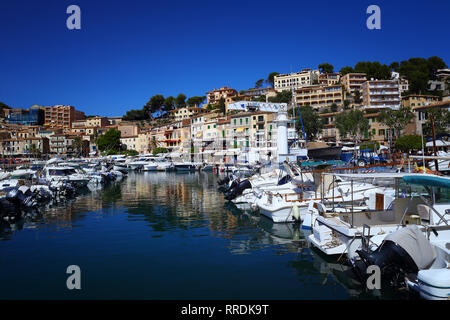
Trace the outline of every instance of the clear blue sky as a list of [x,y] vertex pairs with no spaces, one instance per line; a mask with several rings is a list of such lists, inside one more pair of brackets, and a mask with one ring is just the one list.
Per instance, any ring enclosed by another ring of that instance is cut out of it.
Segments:
[[[212,88],[228,85],[239,90],[254,86],[255,81],[274,71],[285,73],[303,68],[314,68],[322,62],[332,63],[336,70],[359,61],[376,60],[386,63],[417,57],[441,56],[450,66],[450,29],[448,19],[450,4],[449,0],[423,1],[367,1],[363,0],[347,1],[217,1],[175,0],[167,1],[33,0],[0,1],[0,101],[15,107],[28,107],[35,104],[42,105],[70,104],[89,115],[121,116],[129,109],[142,107],[153,94],[176,95],[181,92],[188,96],[203,95]],[[81,30],[71,31],[66,28],[66,7],[75,3],[81,7]],[[366,25],[366,9],[372,3],[381,7],[381,30],[367,30]]]

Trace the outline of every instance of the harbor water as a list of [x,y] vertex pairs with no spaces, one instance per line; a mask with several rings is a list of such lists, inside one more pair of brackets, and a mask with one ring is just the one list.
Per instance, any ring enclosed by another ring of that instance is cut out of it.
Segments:
[[[325,257],[309,247],[299,226],[294,224],[275,224],[258,214],[241,211],[225,201],[222,193],[217,190],[217,175],[201,172],[183,174],[149,172],[145,173],[132,173],[124,180],[81,195],[57,206],[45,208],[37,218],[12,224],[2,223],[0,233],[0,299],[289,299],[345,299],[404,298],[404,294],[384,292],[380,297],[349,283],[343,264]],[[68,290],[66,282],[70,275],[66,271],[69,265],[78,265],[81,271],[81,290]]]

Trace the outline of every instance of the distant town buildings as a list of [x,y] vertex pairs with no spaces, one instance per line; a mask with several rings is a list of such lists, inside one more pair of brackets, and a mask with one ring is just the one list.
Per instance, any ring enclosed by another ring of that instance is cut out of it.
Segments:
[[80,120],[85,118],[85,114],[82,112],[77,110],[72,106],[57,105],[52,107],[45,107],[45,118],[44,125],[50,127],[71,128],[72,121]]
[[350,94],[354,94],[356,90],[357,91],[361,91],[361,85],[365,82],[367,81],[365,73],[347,73],[340,78],[341,83],[343,84],[345,88]]
[[222,98],[226,99],[238,96],[238,92],[234,89],[230,88],[227,85],[226,87],[222,87],[218,89],[215,89],[206,93],[207,97],[207,104],[213,104],[211,105],[217,104],[220,100]]
[[[97,138],[111,129],[119,130],[121,134],[120,141],[124,149],[135,150],[140,154],[147,154],[159,146],[165,148],[173,155],[178,155],[185,160],[207,161],[220,156],[227,162],[270,159],[277,151],[277,129],[276,114],[265,112],[249,112],[227,111],[227,104],[236,101],[268,101],[285,90],[294,91],[293,101],[300,111],[305,106],[311,106],[323,121],[324,125],[317,138],[323,141],[338,144],[349,139],[341,136],[335,125],[336,117],[346,109],[362,110],[369,123],[369,129],[361,135],[363,140],[374,140],[385,145],[389,143],[390,135],[389,128],[377,119],[383,110],[391,109],[398,110],[400,106],[411,109],[416,117],[402,130],[406,134],[421,134],[423,125],[427,122],[427,111],[431,108],[441,108],[450,109],[450,100],[448,94],[448,80],[450,76],[450,69],[439,69],[436,78],[428,83],[429,87],[439,91],[438,95],[409,94],[409,81],[393,71],[390,80],[367,79],[366,73],[320,73],[319,70],[305,69],[299,72],[274,76],[274,88],[268,87],[255,88],[238,91],[227,86],[206,92],[207,103],[202,107],[192,106],[175,109],[169,112],[170,116],[156,124],[146,124],[142,121],[123,121],[121,117],[87,116],[72,106],[60,105],[44,107],[34,106],[27,109],[15,109],[3,108],[0,123],[0,155],[5,156],[42,155],[56,155],[79,156],[79,141],[88,146],[90,155],[99,155],[96,143]],[[290,143],[299,138],[293,122],[288,127],[288,138]],[[220,98],[225,100],[225,113],[218,109]]]
[[362,103],[364,108],[385,109],[383,108],[395,109],[399,109],[401,102],[401,100],[398,81],[394,80],[370,80],[365,82],[361,85],[361,89]]
[[303,69],[302,71],[294,73],[284,74],[280,74],[274,77],[274,89],[279,92],[286,90],[298,89],[303,87],[313,85],[318,83],[320,72],[319,70]]

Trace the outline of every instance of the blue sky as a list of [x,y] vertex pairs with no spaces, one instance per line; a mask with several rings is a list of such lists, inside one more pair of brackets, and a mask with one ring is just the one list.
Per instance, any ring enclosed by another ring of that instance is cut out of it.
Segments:
[[[14,107],[28,107],[35,104],[42,105],[70,104],[89,115],[121,116],[130,108],[141,108],[153,94],[176,95],[181,92],[188,96],[201,95],[214,88],[227,85],[240,90],[253,87],[256,80],[266,77],[272,71],[283,73],[314,67],[323,62],[331,63],[337,69],[361,61],[378,61],[386,63],[417,57],[441,56],[450,66],[450,29],[448,25],[449,0],[423,1],[270,1],[165,1],[35,0],[30,1],[16,0],[0,2],[0,35],[2,47],[0,55],[0,100]],[[81,30],[74,31],[66,29],[66,7],[76,3],[81,9]],[[376,3],[381,9],[381,30],[367,30],[366,25],[366,7]]]

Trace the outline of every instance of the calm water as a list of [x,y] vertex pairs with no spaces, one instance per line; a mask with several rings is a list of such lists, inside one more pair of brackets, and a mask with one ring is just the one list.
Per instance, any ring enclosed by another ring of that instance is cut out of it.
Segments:
[[[0,299],[345,299],[374,297],[348,286],[342,266],[334,261],[327,261],[315,251],[308,248],[303,235],[294,225],[274,224],[264,217],[243,212],[225,203],[222,194],[217,191],[216,175],[203,173],[144,173],[131,175],[125,180],[97,191],[89,192],[64,205],[48,209],[37,221],[1,227],[0,239]],[[66,267],[77,264],[81,269],[81,290],[67,290],[66,285]]]

